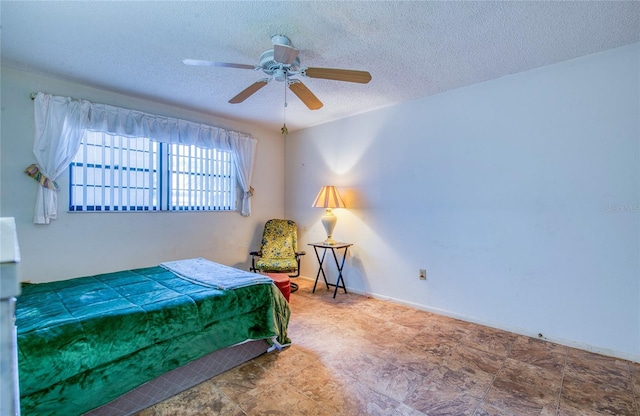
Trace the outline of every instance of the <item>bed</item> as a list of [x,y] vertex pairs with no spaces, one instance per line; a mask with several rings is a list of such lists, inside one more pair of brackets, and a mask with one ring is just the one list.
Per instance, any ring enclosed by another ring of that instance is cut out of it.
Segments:
[[[209,262],[214,266],[207,282],[207,273],[200,273],[205,279],[188,275],[192,268],[177,271],[167,269],[167,264],[151,267],[39,284],[24,284],[16,305],[16,323],[18,334],[18,356],[22,415],[71,415],[82,414],[106,406],[126,393],[162,380],[163,375],[189,368],[198,370],[210,354],[262,342],[258,353],[266,352],[266,345],[279,348],[289,343],[287,332],[290,310],[282,294],[266,277]],[[223,284],[217,284],[213,275],[223,275]],[[235,276],[245,283],[230,286]],[[180,376],[189,378],[188,371]]]

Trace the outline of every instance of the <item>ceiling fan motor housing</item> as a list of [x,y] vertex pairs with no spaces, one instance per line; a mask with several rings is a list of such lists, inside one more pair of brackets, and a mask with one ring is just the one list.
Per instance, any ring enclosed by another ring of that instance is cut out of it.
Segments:
[[296,71],[299,67],[300,61],[297,56],[292,64],[288,65],[278,62],[274,58],[274,50],[272,49],[266,51],[261,54],[260,61],[259,65],[266,74],[270,75],[274,75],[276,70],[283,70],[287,71],[289,70]]

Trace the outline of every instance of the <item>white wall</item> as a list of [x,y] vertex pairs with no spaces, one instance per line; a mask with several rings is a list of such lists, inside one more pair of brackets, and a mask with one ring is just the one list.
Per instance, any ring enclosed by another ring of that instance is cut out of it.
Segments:
[[[335,210],[338,220],[334,238],[355,243],[345,269],[346,285],[356,291],[533,336],[539,333],[550,340],[640,361],[640,43],[518,74],[289,134],[285,146],[285,214],[299,223],[301,244],[324,239],[320,210],[309,207],[322,184],[337,185],[349,208]],[[315,277],[317,261],[309,255],[303,262],[303,274]],[[418,269],[427,269],[427,282],[418,280]],[[430,82],[428,73],[414,82]]]
[[[283,215],[284,183],[283,179],[284,143],[279,131],[271,132],[178,108],[43,77],[2,67],[1,80],[1,120],[0,215],[15,217],[22,257],[21,272],[23,279],[38,282],[66,279],[79,276],[154,265],[163,261],[200,256],[225,264],[248,269],[250,262],[249,250],[258,248],[265,220]],[[68,189],[68,174],[64,172],[57,181],[60,186],[58,219],[47,225],[33,225],[33,213],[37,183],[22,172],[28,165],[35,162],[32,150],[34,133],[33,104],[29,94],[39,91],[67,96],[201,122],[250,134],[258,140],[253,183],[256,193],[252,200],[253,211],[251,217],[242,217],[238,212],[178,213],[172,212],[150,213],[67,213]]]

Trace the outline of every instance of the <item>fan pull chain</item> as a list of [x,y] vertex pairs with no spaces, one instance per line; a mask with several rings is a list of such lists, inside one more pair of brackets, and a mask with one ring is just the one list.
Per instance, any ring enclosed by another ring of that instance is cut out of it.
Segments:
[[286,124],[286,118],[287,98],[287,94],[288,78],[286,74],[285,73],[285,77],[284,88],[285,88],[284,93],[284,98],[283,119],[283,127],[281,128],[281,132],[284,136],[288,135],[288,130]]

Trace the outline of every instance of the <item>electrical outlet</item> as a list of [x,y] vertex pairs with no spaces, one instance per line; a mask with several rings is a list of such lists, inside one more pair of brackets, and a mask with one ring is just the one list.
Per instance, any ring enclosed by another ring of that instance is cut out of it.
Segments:
[[419,279],[422,280],[426,280],[427,276],[426,269],[420,269],[419,272]]

